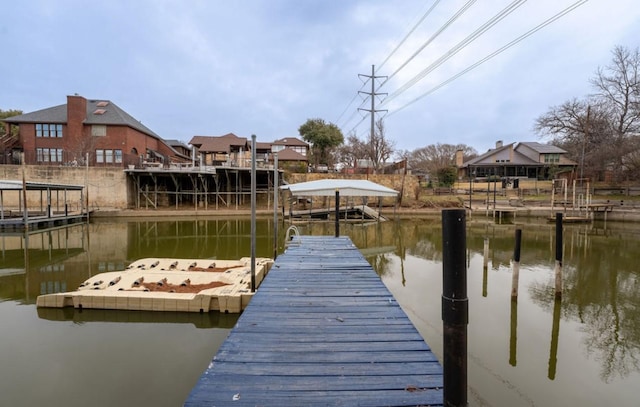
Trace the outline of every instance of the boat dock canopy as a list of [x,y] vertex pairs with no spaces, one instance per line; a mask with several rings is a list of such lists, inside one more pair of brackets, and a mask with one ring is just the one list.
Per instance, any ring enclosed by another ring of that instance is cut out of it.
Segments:
[[[82,185],[60,184],[54,183],[50,183],[34,182],[28,181],[24,183],[27,190],[31,191],[32,190],[76,190],[81,191],[85,187]],[[0,180],[0,190],[11,191],[17,191],[23,189],[23,182],[14,180]]]
[[399,192],[367,180],[328,179],[319,180],[285,185],[280,188],[289,191],[295,196],[333,196],[337,190],[341,196],[397,196]]

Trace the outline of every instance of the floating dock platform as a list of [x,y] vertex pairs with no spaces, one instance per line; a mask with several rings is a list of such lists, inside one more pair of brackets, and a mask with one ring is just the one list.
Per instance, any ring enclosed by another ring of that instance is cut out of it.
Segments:
[[443,406],[443,370],[436,357],[368,262],[348,237],[312,236],[294,236],[284,254],[278,256],[269,274],[185,402],[186,407],[206,406]]
[[[237,260],[185,259],[147,258],[135,261],[126,270],[101,273],[91,277],[82,284],[77,291],[43,295],[37,297],[37,306],[56,308],[72,307],[80,309],[101,309],[155,311],[200,312],[218,311],[226,313],[240,313],[249,303],[254,294],[251,289],[251,258],[243,258]],[[263,258],[256,258],[255,281],[258,287],[273,263],[273,259]]]

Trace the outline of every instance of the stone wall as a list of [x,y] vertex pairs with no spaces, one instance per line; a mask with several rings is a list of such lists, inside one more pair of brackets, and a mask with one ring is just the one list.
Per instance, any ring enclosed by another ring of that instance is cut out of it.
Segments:
[[[51,166],[34,166],[26,165],[24,169],[26,181],[78,185],[88,186],[89,207],[93,209],[106,208],[118,208],[123,209],[127,207],[127,188],[126,175],[121,168],[105,168],[91,167],[87,168]],[[22,181],[23,166],[3,165],[0,168],[0,179]],[[19,194],[6,192],[3,195],[3,204],[7,209],[18,208]],[[71,206],[74,211],[79,204],[79,192],[67,192],[67,201]],[[40,204],[40,193],[32,190],[27,197],[29,207],[34,207]],[[64,197],[61,192],[58,196],[62,204]],[[54,193],[52,205],[56,205],[56,197]]]

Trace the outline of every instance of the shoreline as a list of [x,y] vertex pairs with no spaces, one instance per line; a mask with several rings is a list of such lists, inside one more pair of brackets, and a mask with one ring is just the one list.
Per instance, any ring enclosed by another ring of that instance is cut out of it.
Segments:
[[[128,218],[181,218],[187,217],[206,218],[231,218],[239,216],[246,217],[251,215],[251,210],[247,208],[231,209],[199,209],[123,209],[111,208],[93,211],[90,217],[91,219]],[[550,207],[537,206],[535,207],[508,207],[496,208],[496,211],[507,211],[510,217],[514,214],[516,220],[520,217],[528,218],[551,219],[554,213],[561,212],[570,217],[571,210],[563,211],[560,207],[552,212]],[[390,218],[396,217],[401,219],[408,218],[440,216],[442,210],[449,208],[431,208],[383,208],[381,215]],[[640,210],[616,208],[606,214],[606,221],[627,222],[640,222]],[[492,218],[493,209],[489,209],[487,217],[487,208],[473,208],[470,216]],[[262,218],[274,216],[273,208],[269,209],[256,209],[256,217]],[[598,213],[594,220],[604,220],[604,213]],[[282,218],[282,212],[278,212],[278,217]]]

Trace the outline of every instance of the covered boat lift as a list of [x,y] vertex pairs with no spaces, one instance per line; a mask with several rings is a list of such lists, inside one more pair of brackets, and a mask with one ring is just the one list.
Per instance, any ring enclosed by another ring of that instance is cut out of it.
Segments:
[[[83,185],[77,185],[9,180],[0,180],[0,230],[27,230],[31,228],[48,227],[82,221],[88,219],[88,210],[86,205]],[[67,194],[71,192],[75,195],[75,199],[71,199]],[[38,201],[38,205],[29,206],[29,202]],[[34,198],[34,193],[39,195]]]
[[[298,218],[321,219],[329,219],[331,213],[336,212],[336,218],[365,220],[366,219],[385,220],[380,214],[380,203],[377,211],[366,205],[369,197],[395,197],[394,210],[397,204],[398,191],[367,180],[335,179],[324,179],[314,181],[283,185],[281,189],[290,191],[291,195],[289,210],[289,219]],[[312,201],[307,201],[306,197],[320,197],[328,197],[335,196],[335,210],[325,206],[313,209]],[[349,204],[349,198],[362,197],[362,205],[356,205],[353,201]],[[340,197],[347,197],[345,205],[340,206]],[[302,209],[294,209],[293,205],[305,207]]]

